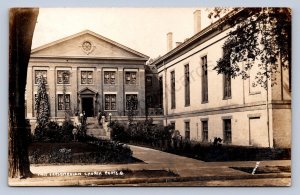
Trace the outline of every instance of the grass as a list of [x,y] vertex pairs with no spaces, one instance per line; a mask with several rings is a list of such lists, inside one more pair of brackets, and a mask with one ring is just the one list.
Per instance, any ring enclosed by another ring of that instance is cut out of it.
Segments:
[[101,142],[100,145],[89,143],[78,142],[60,143],[52,143],[34,142],[29,147],[29,159],[31,164],[120,164],[137,163],[144,162],[131,156],[132,152],[128,147],[126,148],[106,142]]

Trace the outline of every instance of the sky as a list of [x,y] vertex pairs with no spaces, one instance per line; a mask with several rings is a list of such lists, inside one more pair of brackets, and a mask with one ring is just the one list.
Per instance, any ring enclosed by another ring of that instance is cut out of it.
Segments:
[[194,32],[193,12],[198,9],[201,9],[201,23],[202,29],[209,25],[212,21],[207,16],[207,9],[204,8],[40,8],[40,10],[34,34],[32,46],[33,49],[37,47],[65,37],[71,35],[75,34],[84,30],[90,30],[94,32],[142,53],[153,58],[166,53],[167,49],[167,43],[166,34],[173,31],[173,48],[176,42],[182,42],[187,38],[193,36]]

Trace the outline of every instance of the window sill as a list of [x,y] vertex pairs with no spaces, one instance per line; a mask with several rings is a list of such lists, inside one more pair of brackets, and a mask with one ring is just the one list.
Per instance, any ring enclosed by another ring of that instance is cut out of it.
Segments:
[[57,86],[63,86],[63,85],[67,86],[71,86],[70,82],[69,84],[65,84],[57,83]]
[[231,95],[230,97],[223,97],[223,100],[227,100],[232,99]]
[[201,104],[205,104],[209,102],[207,101],[202,101]]
[[190,107],[190,104],[186,105],[184,106],[186,107]]
[[254,95],[261,94],[261,92],[249,92],[249,95]]

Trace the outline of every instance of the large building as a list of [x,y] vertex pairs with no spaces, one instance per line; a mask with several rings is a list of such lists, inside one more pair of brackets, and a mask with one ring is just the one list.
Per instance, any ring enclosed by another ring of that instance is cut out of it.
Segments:
[[34,102],[38,87],[37,83],[38,77],[43,76],[46,81],[46,86],[50,104],[50,114],[51,120],[62,120],[67,112],[72,117],[84,111],[88,117],[97,116],[98,111],[103,111],[112,115],[115,119],[125,119],[128,108],[128,100],[132,98],[136,99],[138,103],[134,109],[137,116],[145,116],[145,64],[148,59],[147,56],[93,32],[87,30],[45,45],[32,50],[28,68],[26,91],[26,110],[27,118],[33,122],[36,118],[36,114]]
[[[252,84],[258,71],[256,64],[249,72],[250,78],[244,80],[238,77],[233,79],[222,74],[217,74],[217,71],[213,70],[223,53],[222,48],[230,30],[229,25],[223,25],[223,28],[219,28],[220,23],[225,21],[218,21],[202,30],[200,25],[201,15],[200,9],[194,12],[195,34],[190,38],[172,48],[172,33],[167,33],[167,40],[169,51],[151,64],[156,66],[158,70],[158,79],[160,82],[160,87],[161,100],[163,100],[164,118],[164,124],[172,124],[176,130],[179,130],[182,136],[187,139],[208,142],[213,141],[215,137],[220,137],[225,144],[266,147],[291,147],[291,96],[290,71],[282,67],[278,59],[278,74],[276,72],[277,84],[272,87],[270,81],[266,89],[259,86],[254,87]],[[231,12],[231,17],[238,17],[242,12]],[[239,64],[242,68],[243,63]]]

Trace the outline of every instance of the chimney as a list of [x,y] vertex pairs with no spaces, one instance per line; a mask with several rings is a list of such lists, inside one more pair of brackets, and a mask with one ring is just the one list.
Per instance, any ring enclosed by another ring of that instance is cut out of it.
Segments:
[[172,39],[173,34],[174,33],[170,32],[168,33],[167,34],[167,52],[171,51],[173,48],[173,37]]
[[201,10],[195,10],[194,13],[194,34],[195,34],[201,31]]
[[181,42],[176,42],[175,45],[176,43],[176,47],[180,45],[181,44],[183,43]]

